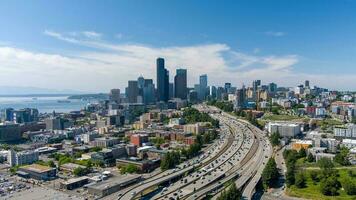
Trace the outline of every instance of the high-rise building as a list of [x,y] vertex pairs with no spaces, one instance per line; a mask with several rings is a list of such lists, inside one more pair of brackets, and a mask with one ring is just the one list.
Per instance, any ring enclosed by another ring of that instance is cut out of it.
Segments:
[[175,98],[174,97],[174,84],[173,83],[169,83],[169,99]]
[[131,103],[137,103],[137,98],[139,95],[138,81],[136,81],[130,80],[132,81],[128,81],[128,87],[126,89],[126,95],[128,99],[128,102]]
[[268,89],[269,93],[276,93],[277,91],[277,84],[273,83],[271,83],[268,85]]
[[120,89],[111,89],[110,92],[109,97],[110,101],[117,102],[115,103],[120,103]]
[[207,76],[208,75],[204,74],[199,77],[199,90],[197,91],[198,93],[198,99],[202,101],[206,99],[206,97],[208,94],[208,86],[207,81],[208,83]]
[[187,70],[185,69],[177,69],[176,71],[176,75],[174,79],[175,95],[176,98],[185,99],[187,99]]
[[211,86],[211,93],[210,94],[212,99],[216,99],[217,97],[217,88],[215,86]]
[[246,90],[244,85],[242,88],[237,90],[236,93],[236,107],[239,109],[244,108],[246,103]]
[[310,88],[310,84],[309,80],[306,80],[305,82],[305,86],[306,88]]
[[153,80],[151,79],[145,79],[144,81],[143,94],[143,98],[144,104],[154,104],[155,102],[155,87],[153,83]]
[[231,87],[231,83],[228,83],[228,82],[224,84],[225,93],[229,93]]
[[7,121],[13,121],[13,115],[14,109],[12,108],[8,108],[4,109],[4,120]]
[[158,101],[162,101],[167,102],[169,97],[169,72],[165,67],[164,59],[162,58],[157,58],[156,62],[157,78],[157,93]]

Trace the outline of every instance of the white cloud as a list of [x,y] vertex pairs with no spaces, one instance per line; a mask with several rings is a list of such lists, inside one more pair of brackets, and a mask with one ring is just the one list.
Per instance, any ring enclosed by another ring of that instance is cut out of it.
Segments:
[[83,31],[82,34],[88,38],[91,39],[100,39],[102,35],[103,34],[92,31]]
[[[0,85],[29,86],[58,89],[71,89],[87,91],[107,91],[111,88],[117,87],[124,89],[127,85],[128,80],[136,79],[141,74],[146,78],[152,78],[156,81],[155,61],[156,57],[164,57],[170,73],[170,77],[172,81],[177,67],[188,68],[188,82],[190,86],[198,82],[198,76],[204,73],[208,74],[209,84],[221,85],[225,82],[231,82],[238,86],[251,83],[255,79],[260,79],[267,83],[272,81],[289,86],[296,85],[307,78],[323,87],[342,88],[348,86],[347,81],[351,82],[356,79],[356,75],[341,75],[332,77],[340,82],[331,83],[328,75],[309,75],[296,72],[295,68],[300,60],[298,55],[275,55],[261,56],[235,51],[225,44],[218,43],[201,45],[185,46],[156,47],[139,44],[113,44],[94,39],[82,39],[77,36],[78,32],[74,34],[62,34],[51,31],[45,31],[45,35],[64,41],[93,48],[88,50],[75,53],[71,56],[34,52],[7,46],[0,46]],[[97,51],[98,48],[106,51]]]
[[287,34],[285,32],[277,31],[268,31],[264,33],[269,36],[280,37],[284,36]]

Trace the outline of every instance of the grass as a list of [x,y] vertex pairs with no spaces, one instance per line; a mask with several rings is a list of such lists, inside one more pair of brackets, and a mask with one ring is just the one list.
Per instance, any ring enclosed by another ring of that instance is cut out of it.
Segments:
[[263,117],[263,120],[276,121],[289,121],[298,120],[305,119],[302,117],[291,115],[286,115],[282,114],[284,115],[267,115]]
[[[339,195],[337,196],[327,196],[323,195],[320,191],[320,181],[315,184],[314,184],[310,177],[309,173],[307,173],[306,176],[306,187],[304,188],[298,188],[294,185],[287,189],[287,194],[290,196],[298,197],[307,199],[320,200],[355,200],[356,196],[351,196],[346,194],[346,193],[342,188],[338,190]],[[348,175],[348,170],[346,169],[339,169],[338,172],[340,176],[338,179],[341,183],[343,179],[344,178],[350,175]],[[312,170],[306,170],[306,172],[310,172]]]

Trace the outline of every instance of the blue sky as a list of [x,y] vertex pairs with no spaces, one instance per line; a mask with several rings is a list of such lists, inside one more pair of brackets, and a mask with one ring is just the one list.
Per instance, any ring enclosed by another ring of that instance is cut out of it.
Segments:
[[262,79],[264,83],[273,81],[285,86],[294,86],[309,78],[312,84],[333,89],[356,90],[356,1],[307,0],[235,1],[173,1],[156,0],[138,1],[134,0],[120,1],[27,1],[5,0],[0,2],[0,79],[0,85],[9,85],[64,89],[75,89],[85,91],[106,91],[111,88],[118,87],[122,89],[126,86],[128,79],[135,79],[141,74],[148,78],[154,78],[154,61],[157,56],[164,56],[172,77],[177,67],[188,68],[190,86],[198,81],[199,74],[204,73],[208,74],[210,84],[221,85],[228,80],[236,85],[249,84],[254,79]]

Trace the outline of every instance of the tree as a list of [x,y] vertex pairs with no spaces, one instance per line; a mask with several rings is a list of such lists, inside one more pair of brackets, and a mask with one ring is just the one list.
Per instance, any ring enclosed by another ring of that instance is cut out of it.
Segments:
[[121,167],[120,170],[121,174],[130,173],[130,174],[139,172],[140,170],[138,167],[132,164],[128,164],[128,165]]
[[73,174],[76,176],[83,176],[89,173],[90,173],[90,169],[86,168],[78,167],[74,169]]
[[270,141],[272,145],[272,146],[276,146],[280,144],[280,135],[278,131],[273,133],[272,133],[270,137]]
[[329,177],[336,174],[336,171],[334,169],[334,165],[332,161],[330,159],[326,158],[322,158],[317,162],[319,163],[317,163],[322,170],[322,174],[324,177],[325,178]]
[[235,184],[236,183],[232,183],[229,188],[224,190],[221,195],[216,199],[219,200],[237,200],[241,199],[242,194],[241,193],[237,188]]
[[356,185],[355,183],[351,178],[347,177],[341,182],[343,183],[341,183],[343,188],[348,195],[356,195]]
[[298,172],[296,175],[295,179],[295,183],[296,187],[300,188],[304,188],[306,185],[306,178],[304,173],[302,172]]
[[306,157],[306,151],[303,147],[299,150],[298,155],[299,156],[297,157],[302,158]]
[[57,166],[55,165],[54,161],[50,160],[49,162],[48,160],[48,166],[54,168]]
[[349,153],[349,149],[345,147],[342,147],[338,153],[336,155],[334,161],[340,164],[341,165],[346,166],[351,164],[348,158]]
[[309,153],[307,157],[307,161],[310,162],[314,162],[315,160],[314,156],[310,153]]
[[318,171],[314,170],[313,170],[309,172],[310,176],[310,177],[312,180],[314,185],[318,182],[320,181],[319,176],[319,175]]
[[274,185],[276,180],[277,180],[279,175],[276,163],[274,158],[270,158],[267,163],[262,173],[262,181],[265,188],[270,187]]
[[321,181],[320,185],[320,189],[322,193],[323,194],[329,196],[334,196],[338,195],[338,192],[337,192],[341,185],[339,181],[338,181],[336,176],[331,176],[325,179],[326,180]]

